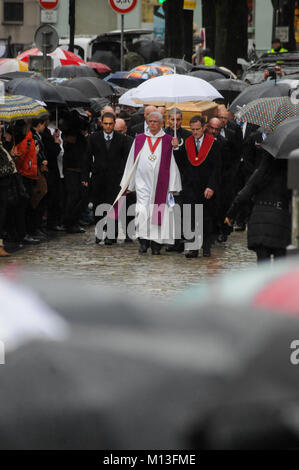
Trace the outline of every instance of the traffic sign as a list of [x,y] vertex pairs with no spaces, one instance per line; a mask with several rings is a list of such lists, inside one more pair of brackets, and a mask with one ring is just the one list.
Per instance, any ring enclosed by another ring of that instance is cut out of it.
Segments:
[[129,13],[135,8],[137,4],[137,0],[109,0],[110,5],[117,13],[124,14]]
[[35,33],[34,40],[36,46],[39,50],[43,52],[50,53],[54,51],[58,46],[59,42],[59,37],[57,32],[55,28],[52,26],[48,24],[44,24],[44,25],[39,26]]
[[58,6],[59,0],[39,0],[39,1],[41,8],[48,10],[50,10],[54,9]]

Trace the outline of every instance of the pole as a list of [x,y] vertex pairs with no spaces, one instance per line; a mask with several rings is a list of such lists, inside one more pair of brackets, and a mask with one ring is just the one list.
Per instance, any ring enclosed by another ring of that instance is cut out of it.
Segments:
[[297,189],[293,189],[292,206],[292,245],[296,247],[298,250],[299,229],[299,190]]
[[48,78],[47,60],[47,33],[44,33],[43,31],[42,35],[43,39],[42,41],[43,63],[43,74],[45,78]]
[[74,52],[74,46],[75,26],[75,0],[69,0],[69,18],[70,34],[69,51]]
[[124,69],[124,53],[123,55],[124,47],[124,14],[121,14],[121,71],[125,70]]

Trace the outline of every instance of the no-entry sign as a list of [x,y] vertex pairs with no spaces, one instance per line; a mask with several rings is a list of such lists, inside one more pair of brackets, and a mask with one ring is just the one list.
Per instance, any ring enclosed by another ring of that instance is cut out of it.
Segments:
[[54,9],[58,6],[59,0],[39,0],[41,8],[48,10],[50,10]]
[[137,0],[109,0],[110,5],[117,13],[124,14],[129,13],[135,8],[137,4]]

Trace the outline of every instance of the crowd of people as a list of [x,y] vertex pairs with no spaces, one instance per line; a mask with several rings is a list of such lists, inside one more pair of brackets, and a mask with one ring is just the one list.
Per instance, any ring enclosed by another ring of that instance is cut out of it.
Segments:
[[[125,243],[131,243],[135,237],[139,239],[139,253],[146,253],[150,247],[153,255],[159,255],[164,244],[168,252],[184,252],[186,258],[197,258],[201,247],[205,257],[211,256],[211,248],[215,242],[222,243],[228,239],[235,224],[235,230],[245,230],[248,225],[248,247],[256,251],[259,260],[275,256],[283,256],[290,241],[290,195],[287,189],[285,162],[275,160],[260,148],[262,133],[256,125],[238,123],[223,105],[219,105],[214,117],[207,121],[201,116],[193,116],[189,123],[190,131],[182,127],[183,112],[178,108],[171,109],[166,117],[165,107],[144,106],[144,112],[125,106],[116,113],[114,108],[106,106],[98,116],[77,110],[65,112],[57,124],[55,113],[29,122],[19,121],[2,128],[2,143],[0,147],[0,257],[10,256],[8,246],[21,247],[27,244],[38,244],[55,232],[84,233],[88,225],[96,225],[95,243],[116,244],[121,223]],[[187,231],[184,217],[187,206],[189,211],[189,232]],[[120,191],[120,198],[110,216],[111,207]],[[125,220],[121,216],[123,198],[126,206]]]

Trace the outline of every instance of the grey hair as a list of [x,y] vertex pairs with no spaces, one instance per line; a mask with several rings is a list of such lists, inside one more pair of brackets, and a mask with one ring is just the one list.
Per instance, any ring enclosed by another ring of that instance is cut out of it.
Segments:
[[182,111],[180,109],[176,108],[171,108],[173,109],[170,109],[168,114],[170,115],[168,116],[171,116],[175,114],[179,114],[182,119]]
[[148,117],[149,120],[152,116],[156,116],[158,117],[160,122],[163,123],[164,120],[162,115],[161,113],[157,111],[154,111],[150,113]]

